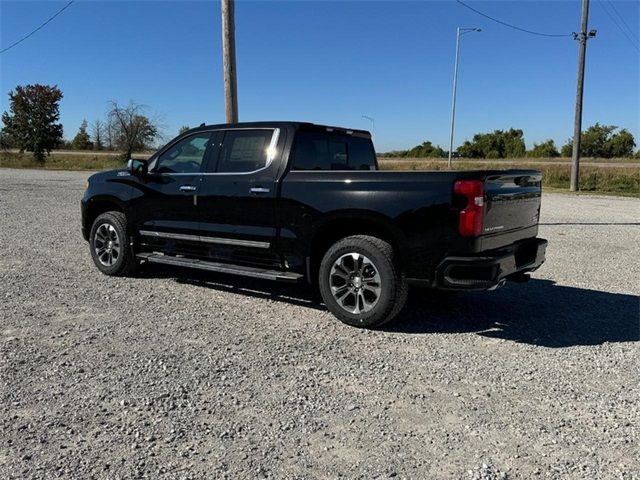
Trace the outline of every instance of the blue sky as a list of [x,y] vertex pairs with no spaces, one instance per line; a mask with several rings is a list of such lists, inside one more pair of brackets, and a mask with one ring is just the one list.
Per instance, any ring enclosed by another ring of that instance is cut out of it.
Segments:
[[[483,19],[453,1],[252,2],[239,0],[236,5],[236,33],[240,121],[290,119],[369,129],[371,124],[362,115],[375,117],[374,140],[379,151],[411,147],[428,138],[447,149],[456,26],[478,26],[484,31],[463,37],[461,48],[456,145],[478,132],[511,127],[523,128],[528,145],[552,137],[560,145],[572,134],[577,54],[577,42],[570,38],[544,38],[521,33]],[[149,106],[149,113],[161,117],[167,138],[174,136],[180,126],[224,122],[219,1],[103,1],[79,0],[37,34],[0,56],[0,109],[8,110],[8,92],[18,84],[36,83],[57,84],[64,92],[60,115],[67,139],[74,136],[81,121],[103,117],[110,99],[126,103],[131,99]],[[598,36],[588,44],[584,115],[584,126],[599,122],[629,128],[640,144],[640,87],[638,50],[623,36],[605,10],[612,7],[603,0],[592,0],[590,27],[598,29]],[[579,29],[580,1],[468,1],[475,9],[528,29],[553,33],[569,33]],[[30,31],[64,5],[66,1],[0,1],[0,43],[3,48]],[[611,0],[638,37],[640,2]]]

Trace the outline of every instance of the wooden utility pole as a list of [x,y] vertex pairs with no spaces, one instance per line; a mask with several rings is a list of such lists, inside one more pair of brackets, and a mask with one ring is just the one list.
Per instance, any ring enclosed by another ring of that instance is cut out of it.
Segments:
[[579,55],[578,60],[577,83],[575,111],[572,159],[570,182],[570,191],[575,191],[579,190],[579,167],[581,140],[583,93],[585,65],[586,47],[587,41],[589,37],[595,36],[595,31],[591,32],[587,32],[588,24],[589,0],[582,0],[582,10],[581,29],[578,34],[574,33],[574,38],[579,41]]
[[238,123],[237,88],[235,45],[234,0],[221,0],[222,26],[222,37],[223,57],[224,79],[225,107],[226,123]]

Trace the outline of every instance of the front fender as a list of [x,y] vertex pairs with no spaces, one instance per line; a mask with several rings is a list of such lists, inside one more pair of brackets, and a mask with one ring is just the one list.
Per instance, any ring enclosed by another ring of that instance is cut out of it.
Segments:
[[90,228],[95,218],[103,212],[112,210],[121,211],[128,216],[130,197],[131,199],[132,187],[124,182],[114,181],[100,181],[93,183],[90,181],[89,186],[85,192],[81,201],[81,213],[82,233],[85,240],[88,240]]

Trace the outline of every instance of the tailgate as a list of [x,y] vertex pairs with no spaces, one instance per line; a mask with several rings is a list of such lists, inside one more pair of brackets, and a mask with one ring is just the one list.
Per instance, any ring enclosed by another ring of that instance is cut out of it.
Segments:
[[[488,175],[485,179],[485,190],[486,206],[482,236],[500,236],[508,233],[510,243],[520,238],[527,238],[536,235],[541,203],[541,182],[542,176],[540,172],[533,170],[509,170],[492,175]],[[513,234],[522,230],[522,235]]]

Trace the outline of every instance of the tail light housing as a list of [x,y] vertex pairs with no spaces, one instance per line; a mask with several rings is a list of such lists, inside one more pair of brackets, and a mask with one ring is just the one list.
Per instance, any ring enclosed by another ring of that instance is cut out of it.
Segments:
[[477,180],[459,180],[454,183],[454,193],[465,197],[467,201],[466,207],[459,212],[459,233],[465,237],[476,237],[481,235],[483,228],[485,208],[484,203],[484,185],[483,181]]

